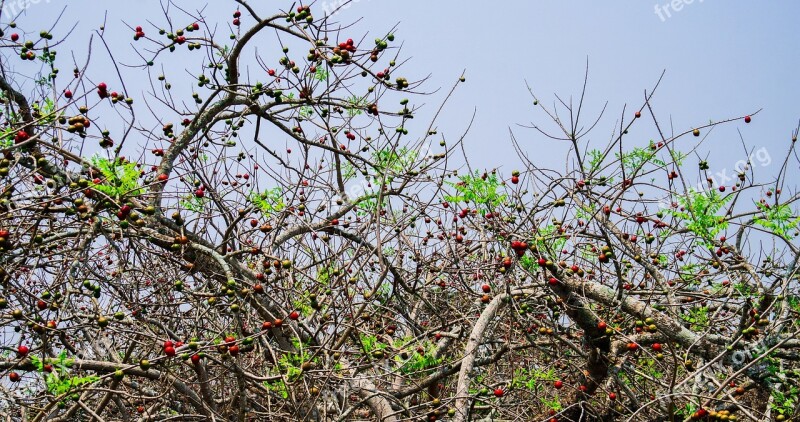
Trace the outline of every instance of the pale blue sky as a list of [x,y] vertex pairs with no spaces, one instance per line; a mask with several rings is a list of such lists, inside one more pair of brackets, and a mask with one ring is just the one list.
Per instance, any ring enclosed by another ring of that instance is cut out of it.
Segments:
[[[432,115],[435,106],[464,68],[468,81],[458,91],[438,127],[452,138],[462,131],[475,108],[477,120],[466,141],[467,152],[478,166],[514,166],[515,161],[508,133],[508,127],[540,157],[551,147],[539,134],[515,125],[545,122],[545,116],[534,111],[525,84],[526,79],[541,98],[550,103],[554,92],[566,97],[579,93],[587,58],[590,64],[587,111],[598,110],[607,99],[610,108],[606,119],[591,139],[604,143],[624,104],[639,108],[644,90],[650,88],[664,69],[667,73],[654,103],[664,123],[680,131],[717,119],[738,116],[764,108],[751,125],[735,124],[715,133],[708,146],[725,161],[711,165],[726,166],[745,156],[739,147],[737,128],[751,146],[768,148],[774,157],[785,153],[791,132],[800,117],[800,106],[795,98],[800,89],[800,79],[796,76],[800,39],[796,32],[800,3],[793,1],[754,2],[748,1],[678,1],[680,12],[669,6],[671,17],[662,20],[655,11],[656,1],[565,2],[561,1],[468,2],[452,0],[421,1],[359,0],[336,16],[345,24],[363,17],[351,31],[354,37],[368,32],[367,41],[382,34],[398,22],[397,39],[404,43],[404,56],[412,58],[404,73],[418,78],[431,74],[427,89],[444,88],[426,102],[428,107],[418,116],[421,120]],[[131,31],[118,23],[122,21],[154,30],[145,21],[163,22],[157,0],[106,2],[82,0],[38,0],[19,21],[51,22],[67,5],[60,33],[75,21],[78,25],[68,44],[81,52],[91,29],[100,25],[107,10],[107,39],[119,45],[119,61],[129,58]],[[206,6],[206,15],[226,23],[236,5],[231,1],[215,0]],[[632,138],[650,139],[656,136],[652,126],[644,124],[633,129]],[[206,2],[181,0],[175,3],[196,10]],[[111,64],[99,59],[93,72],[101,72]],[[273,0],[265,3],[284,8],[292,3]],[[144,83],[144,79],[131,79],[130,84]],[[265,15],[270,7],[256,6]],[[319,2],[313,7],[319,11],[324,2]]]

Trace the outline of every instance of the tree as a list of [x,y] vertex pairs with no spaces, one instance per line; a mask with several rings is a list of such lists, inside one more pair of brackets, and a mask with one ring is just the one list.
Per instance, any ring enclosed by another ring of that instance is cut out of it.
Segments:
[[[795,128],[777,176],[764,183],[757,180],[757,164],[773,159],[768,151],[750,150],[750,162],[736,166],[736,179],[718,184],[701,150],[712,127],[750,123],[747,115],[668,134],[661,128],[648,91],[636,112],[623,111],[611,140],[594,150],[581,112],[585,97],[546,108],[531,91],[534,103],[553,127],[534,126],[549,142],[570,145],[565,169],[543,168],[527,158],[531,144],[514,140],[525,166],[507,176],[496,170],[452,170],[461,138],[448,140],[438,131],[435,115],[418,124],[421,82],[405,74],[393,29],[373,41],[361,38],[311,6],[297,6],[269,15],[241,0],[226,22],[168,7],[160,24],[130,25],[139,64],[116,65],[116,74],[92,75],[89,57],[68,76],[59,72],[55,29],[35,35],[12,23],[2,34],[2,137],[0,235],[3,413],[21,420],[522,420],[780,420],[797,417],[798,356],[797,193],[787,184],[797,163]],[[653,142],[628,140],[628,129],[652,120]],[[112,40],[101,28],[95,49],[120,64]],[[132,78],[147,73],[149,91],[136,96]]]

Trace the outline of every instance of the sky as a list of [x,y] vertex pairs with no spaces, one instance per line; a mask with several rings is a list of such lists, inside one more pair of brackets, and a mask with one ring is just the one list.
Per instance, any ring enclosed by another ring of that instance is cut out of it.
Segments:
[[[789,149],[791,133],[800,118],[800,106],[795,98],[800,89],[800,79],[796,75],[800,46],[797,25],[800,1],[773,1],[769,2],[689,0],[579,2],[549,1],[470,2],[451,0],[419,1],[355,0],[335,15],[337,21],[356,24],[347,30],[356,37],[365,34],[368,41],[398,24],[395,37],[403,43],[403,56],[411,58],[405,69],[411,78],[431,77],[423,87],[436,93],[425,99],[426,107],[417,117],[429,119],[463,70],[467,77],[447,106],[438,127],[451,138],[461,136],[474,112],[476,119],[464,142],[467,155],[475,166],[508,170],[518,162],[508,133],[511,129],[525,151],[541,164],[563,165],[563,146],[519,125],[547,124],[547,116],[535,109],[525,83],[530,85],[544,104],[552,105],[556,94],[564,98],[579,96],[587,62],[589,71],[585,114],[594,115],[608,102],[606,115],[587,141],[601,146],[608,140],[626,104],[628,108],[626,119],[641,106],[645,90],[651,89],[663,71],[667,71],[653,101],[661,125],[679,132],[716,120],[742,116],[761,110],[749,126],[737,121],[713,132],[703,153],[715,158],[714,168],[730,166],[745,157],[738,134],[753,148],[766,150],[776,161]],[[62,12],[61,31],[76,25],[67,45],[83,53],[89,36],[105,19],[107,39],[120,46],[118,61],[133,60],[129,28],[121,23],[147,26],[147,21],[162,22],[160,2],[153,0],[131,0],[112,2],[80,0],[19,0],[6,2],[6,7],[25,9],[18,21],[53,22]],[[179,0],[174,3],[189,10],[205,9],[205,15],[227,20],[235,7],[234,1]],[[648,114],[631,130],[631,142],[645,142],[658,136]],[[316,2],[311,8],[333,10],[342,2],[338,0]],[[95,73],[112,68],[110,61],[96,60]],[[271,8],[289,8],[291,2],[270,0]],[[143,77],[129,82],[147,91]],[[255,6],[266,15],[269,7]]]

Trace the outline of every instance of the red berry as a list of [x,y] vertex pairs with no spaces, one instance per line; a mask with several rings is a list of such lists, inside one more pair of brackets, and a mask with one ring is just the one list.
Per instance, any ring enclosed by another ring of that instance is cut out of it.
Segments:
[[9,373],[9,380],[13,382],[19,382],[21,378],[19,374],[16,372],[13,372]]
[[165,348],[167,347],[171,347],[175,344],[172,341],[168,340],[167,340],[163,343],[163,347]]
[[200,28],[199,24],[195,22],[195,23],[192,24],[193,31],[194,30],[199,30]]
[[198,363],[200,360],[200,356],[197,354],[193,354],[190,359],[194,363]]
[[641,112],[637,111],[635,113],[635,118],[640,118],[641,116]]
[[293,320],[297,320],[298,319],[300,315],[299,312],[295,311],[292,311],[289,316],[289,318]]
[[102,82],[97,85],[98,90],[102,91],[106,91],[107,89],[107,84],[103,82]]
[[752,119],[751,116],[748,115],[744,117],[745,124],[746,123],[750,123]]
[[164,354],[171,357],[176,355],[176,351],[174,347],[170,346],[166,347],[164,347]]
[[17,42],[19,39],[19,35],[16,33],[12,33],[14,34],[11,34],[10,38],[13,42]]
[[502,397],[504,394],[504,390],[500,388],[498,388],[494,390],[494,393],[495,397]]
[[232,24],[235,26],[239,26],[240,24],[240,20],[238,18],[234,18],[236,19],[233,19]]
[[73,95],[71,91],[69,90],[65,90],[64,93],[64,97],[68,99],[72,98]]
[[20,345],[18,348],[17,352],[19,357],[24,357],[29,353],[29,349],[28,347],[24,345]]
[[231,356],[236,356],[238,355],[240,350],[238,345],[233,345],[228,348],[228,351]]
[[662,345],[659,343],[653,343],[652,345],[652,349],[655,351],[659,352],[662,351]]
[[18,143],[23,142],[28,139],[29,136],[28,135],[24,130],[19,130],[21,131],[18,131],[15,137],[15,142]]
[[561,380],[557,380],[556,382],[555,380],[554,387],[557,389],[561,389],[563,386],[563,382]]
[[615,393],[614,392],[610,392],[612,393],[609,393],[609,399],[613,401],[616,400],[617,397]]
[[598,329],[603,330],[605,330],[607,327],[607,323],[603,321],[600,321],[598,324]]
[[481,287],[483,292],[485,293],[489,293],[491,291],[491,287],[487,284],[483,284]]

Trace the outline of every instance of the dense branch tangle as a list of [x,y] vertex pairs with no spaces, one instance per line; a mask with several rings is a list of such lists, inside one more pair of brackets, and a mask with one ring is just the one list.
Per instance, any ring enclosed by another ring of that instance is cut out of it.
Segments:
[[[3,147],[0,223],[3,309],[2,412],[28,420],[398,420],[438,419],[679,420],[692,417],[761,418],[793,414],[796,338],[796,197],[784,183],[797,161],[791,148],[778,179],[759,185],[753,172],[739,176],[736,192],[690,191],[692,177],[678,152],[693,130],[668,136],[653,125],[660,141],[640,146],[623,135],[642,120],[624,114],[618,131],[605,148],[591,151],[578,106],[561,100],[559,110],[544,109],[557,131],[534,127],[554,142],[568,142],[573,166],[562,170],[537,168],[535,161],[506,179],[497,170],[459,172],[446,167],[458,145],[437,132],[435,117],[425,125],[415,121],[419,84],[407,81],[391,31],[375,40],[353,39],[349,29],[303,5],[268,17],[241,0],[231,21],[219,22],[165,3],[163,29],[130,24],[142,63],[120,65],[114,74],[93,74],[90,60],[69,75],[57,74],[50,33],[35,37],[10,27],[2,39]],[[136,98],[130,74],[150,74],[150,92]],[[47,75],[32,86],[19,76],[26,73]],[[652,108],[650,93],[637,115]],[[524,162],[528,144],[517,144]]]

